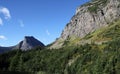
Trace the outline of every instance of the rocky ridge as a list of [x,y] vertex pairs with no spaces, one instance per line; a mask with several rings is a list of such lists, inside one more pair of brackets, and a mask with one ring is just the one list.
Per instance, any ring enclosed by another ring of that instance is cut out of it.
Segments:
[[88,34],[94,31],[103,27],[106,27],[107,26],[112,22],[120,18],[120,0],[92,0],[92,1],[85,4],[77,8],[75,15],[72,17],[70,21],[66,26],[61,35],[59,39],[58,39],[52,44],[50,48],[59,48],[63,46],[64,42],[65,41],[71,38],[82,38],[86,36]]
[[0,53],[6,52],[12,50],[16,49],[20,49],[24,51],[26,51],[38,46],[43,47],[45,47],[45,45],[41,42],[32,36],[25,36],[24,39],[25,40],[23,40],[16,45],[15,46],[7,47],[0,47]]

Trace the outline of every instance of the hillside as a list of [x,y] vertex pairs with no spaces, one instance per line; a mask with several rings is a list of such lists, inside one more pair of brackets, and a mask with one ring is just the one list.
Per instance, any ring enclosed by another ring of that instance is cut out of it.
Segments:
[[33,50],[24,51],[17,49],[19,50],[14,50],[6,53],[0,54],[0,73],[8,72],[13,72],[12,74],[17,73],[15,72],[22,74],[26,73],[31,74],[119,74],[120,72],[120,18],[119,14],[120,8],[119,9],[120,1],[118,0],[92,0],[92,1],[79,7],[78,8],[75,15],[70,22],[65,28],[62,33],[59,39],[58,39],[54,42],[46,47],[38,47],[32,48]]
[[[52,44],[50,48],[59,48],[63,47],[65,41],[67,41],[71,39],[72,40],[76,39],[80,39],[86,36],[86,35],[91,33],[98,29],[106,27],[110,25],[110,23],[114,22],[115,21],[120,18],[120,1],[118,0],[92,0],[92,1],[85,4],[77,8],[75,15],[71,18],[70,22],[67,24],[62,33],[60,37]],[[81,44],[79,41],[78,44]]]
[[[94,33],[89,34],[85,37],[83,39],[89,40],[93,39],[98,42],[99,40],[103,42],[104,43],[97,43],[99,44],[93,43],[95,42],[89,44],[87,43],[83,44],[85,45],[73,46],[68,46],[66,43],[66,47],[61,48],[58,50],[52,50],[44,48],[35,48],[34,50],[24,51],[16,50],[6,53],[0,55],[0,70],[7,71],[14,71],[25,72],[29,72],[35,74],[35,73],[38,74],[119,74],[120,70],[120,58],[119,60],[120,54],[120,36],[119,38],[120,30],[120,20],[117,21],[105,28],[100,29],[93,32]],[[96,40],[97,38],[98,40],[98,41]],[[107,43],[106,41],[107,39]],[[45,50],[42,50],[43,49]]]

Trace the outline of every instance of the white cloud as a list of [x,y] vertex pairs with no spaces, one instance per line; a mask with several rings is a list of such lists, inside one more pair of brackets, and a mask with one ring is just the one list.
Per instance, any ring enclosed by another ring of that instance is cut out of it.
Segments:
[[46,34],[49,35],[50,35],[50,33],[47,29],[46,31]]
[[0,40],[6,40],[6,37],[2,35],[0,35]]
[[0,17],[0,25],[3,25],[3,21]]
[[18,20],[19,24],[20,22],[20,27],[24,27],[24,24],[22,20]]
[[2,13],[5,17],[5,19],[10,19],[11,18],[10,11],[9,12],[8,8],[4,7],[0,7],[0,13]]

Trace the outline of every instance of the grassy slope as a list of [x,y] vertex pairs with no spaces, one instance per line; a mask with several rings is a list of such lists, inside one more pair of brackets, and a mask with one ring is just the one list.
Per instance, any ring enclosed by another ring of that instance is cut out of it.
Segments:
[[90,33],[83,38],[73,37],[70,38],[64,41],[62,41],[63,43],[63,47],[70,46],[74,46],[83,45],[87,43],[89,44],[93,43],[98,44],[102,44],[102,43],[110,41],[116,38],[119,38],[120,36],[120,20],[116,20],[116,21],[112,23],[108,26],[107,27],[103,27],[91,33]]
[[[102,28],[93,32],[93,33],[88,34],[85,38],[81,39],[77,38],[76,39],[72,39],[72,38],[65,42],[64,43],[64,47],[59,49],[60,50],[51,50],[43,48],[36,48],[33,50],[32,50],[25,52],[18,50],[20,51],[13,51],[3,54],[0,55],[0,71],[22,71],[35,73],[42,74],[119,74],[120,72],[120,32],[120,20],[115,21],[117,22],[111,23],[108,27]],[[87,43],[87,41],[91,41],[91,43],[89,44],[80,45],[74,46],[78,43],[82,41],[85,42],[85,39]],[[45,50],[40,50],[43,49]]]
[[110,24],[108,27],[105,27],[95,31],[94,32],[87,35],[86,36],[86,37],[82,39],[86,40],[91,40],[93,42],[99,43],[99,42],[103,43],[101,42],[106,42],[114,39],[120,37],[120,20],[119,20],[115,22]]

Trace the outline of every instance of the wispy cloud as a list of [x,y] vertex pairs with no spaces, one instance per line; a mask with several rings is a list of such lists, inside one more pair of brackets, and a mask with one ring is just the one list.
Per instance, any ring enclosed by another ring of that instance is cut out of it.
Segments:
[[3,25],[3,21],[0,17],[0,25]]
[[[4,18],[7,20],[9,20],[11,17],[9,9],[5,7],[0,7],[0,15],[4,15]],[[0,16],[0,25],[3,25],[3,20]]]
[[18,21],[20,25],[20,27],[24,27],[25,25],[24,26],[23,20],[18,20]]
[[9,9],[5,7],[0,7],[0,13],[2,13],[5,17],[5,19],[10,19],[11,17]]
[[50,35],[50,33],[47,29],[46,31],[46,34],[49,35]]
[[0,40],[6,40],[7,38],[5,36],[1,35],[0,36]]

